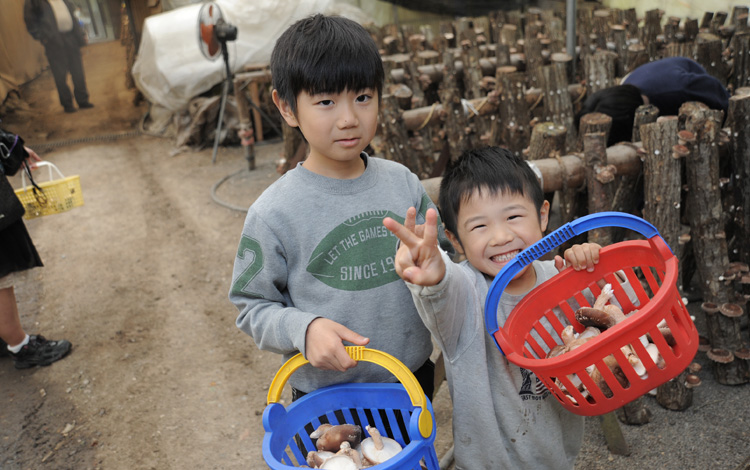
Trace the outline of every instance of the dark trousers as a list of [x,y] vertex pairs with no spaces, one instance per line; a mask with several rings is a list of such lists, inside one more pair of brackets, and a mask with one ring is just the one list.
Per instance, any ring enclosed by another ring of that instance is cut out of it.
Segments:
[[49,43],[45,45],[45,51],[57,89],[61,105],[66,108],[73,107],[72,96],[70,90],[67,84],[67,75],[70,74],[74,85],[74,94],[76,102],[80,105],[89,101],[89,95],[87,90],[81,55],[77,40],[73,32],[60,34],[61,42]]
[[[435,365],[429,358],[420,368],[412,372],[420,384],[426,396],[430,401],[433,399],[434,389],[434,379]],[[292,395],[292,401],[295,401],[308,393],[291,387]]]
[[[412,372],[420,384],[427,398],[431,401],[434,393],[434,377],[435,365],[429,358],[420,368]],[[401,430],[402,435],[406,436],[408,433],[406,429],[407,423],[399,412],[396,417],[398,426]],[[307,392],[303,392],[291,386],[292,396],[292,401],[295,401],[307,394]],[[299,436],[295,436],[295,441],[298,447],[301,451],[303,455],[307,455],[307,450]],[[380,430],[385,436],[394,436],[390,428],[391,424],[386,420],[384,420],[385,429]],[[306,431],[309,435],[314,430],[311,424],[307,424]]]

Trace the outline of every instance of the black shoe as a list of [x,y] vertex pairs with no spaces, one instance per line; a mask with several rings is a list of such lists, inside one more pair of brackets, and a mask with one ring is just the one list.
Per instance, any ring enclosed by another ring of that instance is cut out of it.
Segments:
[[89,102],[85,102],[83,103],[79,103],[78,107],[81,109],[87,109],[92,108],[95,106],[91,103]]
[[64,112],[67,113],[73,113],[77,111],[77,109],[71,105],[72,106],[65,106],[64,108]]
[[10,353],[15,361],[15,369],[24,369],[39,365],[40,366],[47,366],[64,357],[68,354],[71,348],[71,344],[68,340],[52,341],[46,340],[42,335],[31,335],[28,343],[17,353]]
[[0,357],[10,356],[10,352],[7,348],[7,344],[4,340],[0,339]]

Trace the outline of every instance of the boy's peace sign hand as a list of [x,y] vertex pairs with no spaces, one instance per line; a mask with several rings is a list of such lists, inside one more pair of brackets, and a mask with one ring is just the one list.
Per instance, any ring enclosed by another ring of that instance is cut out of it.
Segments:
[[404,225],[387,216],[383,221],[384,226],[402,241],[395,257],[395,268],[400,277],[411,283],[424,286],[436,285],[442,280],[445,274],[445,266],[438,245],[437,212],[432,208],[427,210],[424,225],[416,226],[416,209],[412,206],[407,212]]

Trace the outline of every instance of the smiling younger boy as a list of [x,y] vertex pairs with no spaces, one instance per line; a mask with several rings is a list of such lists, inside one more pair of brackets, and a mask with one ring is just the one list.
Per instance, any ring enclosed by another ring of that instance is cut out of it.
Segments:
[[375,135],[384,77],[383,64],[376,45],[363,26],[342,17],[315,15],[292,24],[277,41],[271,57],[274,102],[288,125],[299,128],[310,146],[307,158],[269,187],[249,208],[237,253],[229,297],[239,310],[236,325],[253,338],[260,349],[281,353],[285,361],[300,351],[313,366],[299,369],[290,378],[294,399],[321,387],[342,382],[395,382],[388,370],[374,364],[356,362],[346,353],[345,345],[367,346],[393,354],[416,375],[427,396],[432,397],[434,366],[429,358],[433,348],[429,333],[419,318],[409,291],[395,271],[394,261],[397,239],[381,224],[384,216],[397,217],[411,207],[417,207],[421,218],[432,204],[417,176],[398,163],[368,156],[364,151]]
[[[453,405],[453,432],[456,469],[572,469],[582,442],[584,418],[566,411],[532,372],[508,362],[496,347],[484,326],[484,303],[490,284],[503,267],[524,249],[541,239],[548,223],[549,206],[533,171],[525,161],[505,149],[490,147],[466,152],[446,169],[441,184],[439,202],[447,236],[457,251],[467,258],[456,265],[437,245],[437,212],[428,209],[425,226],[416,231],[415,208],[409,209],[404,226],[394,219],[384,219],[384,225],[402,241],[395,260],[397,272],[407,282],[420,315],[443,352]],[[573,247],[551,261],[534,261],[509,282],[500,300],[498,323],[502,326],[517,303],[531,290],[558,273],[567,264],[576,269],[592,270],[599,259],[599,244],[582,244]]]

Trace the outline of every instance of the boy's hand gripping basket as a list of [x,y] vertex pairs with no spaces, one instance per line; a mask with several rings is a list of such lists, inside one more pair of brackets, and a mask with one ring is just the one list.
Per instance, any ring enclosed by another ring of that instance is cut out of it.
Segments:
[[[522,252],[498,274],[490,287],[486,301],[485,320],[487,330],[510,362],[534,372],[565,408],[574,413],[589,416],[600,415],[621,407],[681,373],[693,359],[698,347],[698,334],[677,290],[677,259],[654,227],[640,218],[625,213],[605,212],[583,217],[561,227]],[[645,236],[647,240],[621,242],[601,249],[599,262],[593,272],[566,269],[530,292],[512,311],[502,328],[498,327],[497,311],[500,297],[508,284],[525,266],[575,236],[590,230],[610,226],[628,228]],[[585,328],[576,318],[578,308],[592,306],[593,299],[601,294],[602,279],[611,285],[617,302],[626,316],[623,320],[574,349],[557,356],[546,357],[555,346],[564,344],[566,321],[579,335]],[[620,282],[618,272],[628,277],[625,286]],[[627,285],[632,287],[631,296],[638,297],[633,302],[626,291]]]
[[434,447],[435,429],[432,406],[415,377],[398,359],[384,352],[357,346],[350,346],[345,349],[354,360],[376,363],[391,372],[402,383],[350,383],[328,386],[305,395],[286,408],[278,402],[282,389],[293,372],[309,362],[300,354],[294,356],[282,366],[273,380],[268,393],[268,402],[263,415],[265,434],[263,442],[263,456],[268,466],[275,470],[292,469],[305,466],[308,451],[317,449],[309,434],[323,424],[355,424],[361,427],[364,435],[366,426],[370,425],[399,442],[403,448],[399,453],[382,463],[371,468],[381,470],[420,470],[424,464],[428,470],[440,470]]
[[[46,161],[37,162],[38,167],[47,166],[49,171],[48,181],[27,186],[25,173],[22,173],[22,188],[14,191],[25,208],[24,218],[29,219],[64,212],[84,204],[79,175],[65,177],[53,163]],[[53,180],[53,168],[57,174],[58,178]]]

